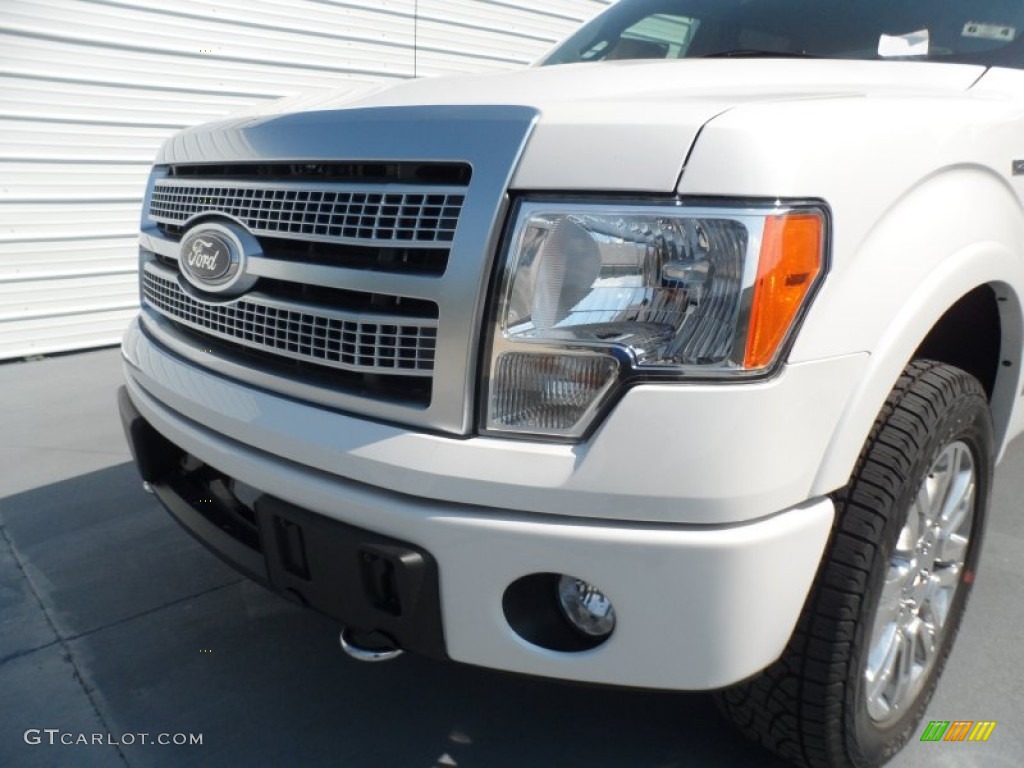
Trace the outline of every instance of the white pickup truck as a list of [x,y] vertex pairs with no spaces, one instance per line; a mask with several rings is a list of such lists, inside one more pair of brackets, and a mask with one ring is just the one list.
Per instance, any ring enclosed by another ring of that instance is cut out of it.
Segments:
[[276,110],[182,131],[163,146],[148,183],[140,233],[140,314],[125,335],[121,413],[142,477],[174,516],[205,545],[257,581],[340,621],[345,651],[366,660],[390,659],[404,649],[496,669],[593,683],[681,690],[721,689],[720,706],[743,730],[795,763],[810,766],[877,766],[913,737],[952,646],[978,564],[994,463],[1024,424],[1021,389],[1024,270],[1024,2],[1001,0],[810,2],[806,0],[623,0],[585,26],[537,65],[511,74],[421,81],[282,103]]

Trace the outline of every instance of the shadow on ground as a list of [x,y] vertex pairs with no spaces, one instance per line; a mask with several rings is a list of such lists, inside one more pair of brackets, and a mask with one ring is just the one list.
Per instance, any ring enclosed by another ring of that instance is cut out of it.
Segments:
[[[345,658],[336,646],[337,625],[242,580],[185,534],[140,486],[133,466],[123,464],[0,500],[0,765],[272,765],[395,766],[400,768],[538,766],[616,766],[648,768],[700,765],[781,765],[742,739],[718,715],[710,697],[585,687],[495,673],[461,665],[407,657],[382,665],[363,665]],[[46,744],[26,745],[22,734],[32,728],[91,734],[202,733],[202,746]]]

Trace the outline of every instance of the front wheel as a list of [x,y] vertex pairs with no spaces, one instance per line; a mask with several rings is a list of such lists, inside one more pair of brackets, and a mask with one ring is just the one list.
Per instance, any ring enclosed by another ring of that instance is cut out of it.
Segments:
[[916,361],[907,367],[877,418],[848,485],[834,495],[836,519],[826,553],[794,634],[781,658],[758,676],[719,693],[721,710],[746,733],[770,749],[802,766],[878,766],[902,748],[918,727],[950,651],[963,614],[977,564],[992,475],[993,441],[990,412],[985,394],[977,379],[957,368],[932,361]]

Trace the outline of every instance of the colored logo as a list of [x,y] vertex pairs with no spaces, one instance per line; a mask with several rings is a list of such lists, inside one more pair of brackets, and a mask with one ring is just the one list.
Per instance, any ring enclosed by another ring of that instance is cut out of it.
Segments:
[[997,725],[997,721],[930,721],[926,727],[921,737],[921,741],[928,741],[935,742],[939,741],[956,742],[970,741],[981,742],[987,741]]

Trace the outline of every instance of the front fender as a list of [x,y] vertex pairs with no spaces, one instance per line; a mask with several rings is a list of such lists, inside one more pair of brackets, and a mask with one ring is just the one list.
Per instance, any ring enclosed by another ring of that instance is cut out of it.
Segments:
[[1021,383],[1022,331],[1021,299],[1024,277],[1021,248],[1024,243],[1024,218],[1019,201],[1003,179],[984,167],[964,166],[944,170],[924,180],[899,199],[866,233],[842,232],[841,210],[837,216],[833,269],[809,313],[789,359],[796,362],[858,351],[868,351],[872,357],[850,396],[832,440],[823,457],[812,493],[826,493],[845,484],[878,412],[908,361],[936,323],[961,297],[978,286],[987,285],[996,293],[1002,326],[1000,364],[992,399],[995,433],[1000,450],[1019,429],[1020,416],[1013,413]]

